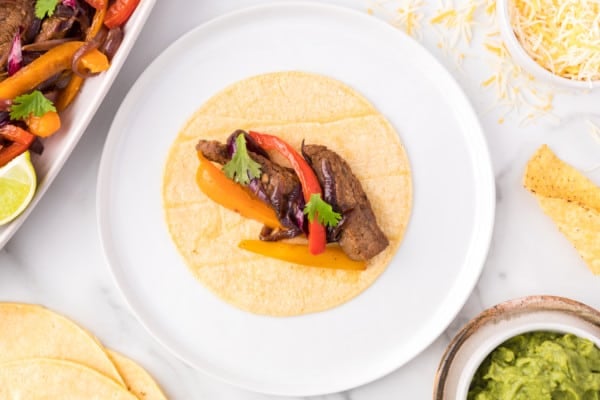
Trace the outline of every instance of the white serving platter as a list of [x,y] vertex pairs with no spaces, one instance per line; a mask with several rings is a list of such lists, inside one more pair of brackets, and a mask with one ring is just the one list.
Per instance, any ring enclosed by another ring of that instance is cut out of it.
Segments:
[[111,63],[109,70],[95,77],[87,79],[76,99],[61,115],[61,129],[51,137],[43,140],[44,150],[41,156],[32,155],[32,160],[37,174],[38,184],[35,196],[25,211],[13,221],[0,227],[0,250],[6,244],[24,222],[41,199],[59,172],[84,133],[115,79],[128,56],[154,6],[156,0],[141,0],[136,9],[124,27],[124,38]]

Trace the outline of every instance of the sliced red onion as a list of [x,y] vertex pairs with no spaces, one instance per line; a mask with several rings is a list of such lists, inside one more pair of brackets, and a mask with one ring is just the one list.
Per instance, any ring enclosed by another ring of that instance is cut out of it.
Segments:
[[44,146],[42,142],[39,137],[36,137],[32,143],[31,144],[29,148],[30,151],[38,155],[40,155],[42,154],[44,150]]
[[44,97],[45,97],[53,103],[55,103],[56,102],[58,98],[59,92],[58,90],[49,90],[51,91],[44,92]]
[[330,164],[326,158],[322,159],[321,168],[323,175],[323,200],[331,205],[337,204],[336,192],[335,189],[335,180],[331,168]]
[[353,209],[351,209],[341,214],[343,216],[335,227],[328,226],[326,234],[327,242],[330,243],[339,242],[343,228],[348,220],[348,216],[352,213]]
[[22,55],[21,38],[21,30],[19,29],[16,33],[13,39],[11,48],[9,53],[8,60],[7,71],[9,76],[11,76],[21,69],[23,59]]
[[56,8],[54,12],[53,16],[58,18],[65,19],[70,18],[76,15],[76,11],[74,7],[71,7],[64,4],[59,4]]
[[283,196],[281,184],[277,184],[269,197],[269,201],[272,207],[276,212],[278,216],[283,216],[285,212],[284,206],[286,205],[284,201],[284,196]]
[[110,29],[105,40],[100,49],[107,57],[111,61],[120,46],[124,36],[122,29],[119,26],[114,28]]
[[302,190],[301,185],[297,185],[292,192],[288,195],[287,215],[293,222],[295,226],[297,226],[301,232],[308,233],[308,224],[305,223],[306,217],[304,214],[305,202]]
[[12,100],[10,99],[0,99],[0,112],[9,110],[12,104]]
[[9,112],[5,110],[4,111],[0,111],[0,127],[1,127],[7,124],[10,121]]
[[53,75],[41,83],[37,86],[37,89],[43,92],[45,92],[55,87],[56,83],[59,79],[62,73],[58,73]]
[[77,7],[77,1],[75,0],[62,0],[62,4],[75,10]]
[[79,26],[81,31],[83,32],[87,32],[91,24],[91,20],[90,17],[86,11],[82,6],[81,4],[77,3],[76,12],[75,11],[77,21],[79,22]]
[[22,51],[45,51],[49,50],[58,45],[70,41],[74,41],[76,38],[64,38],[62,39],[56,39],[33,43],[22,46]]
[[107,30],[103,28],[98,33],[93,39],[83,44],[75,53],[73,57],[72,65],[72,69],[75,74],[83,78],[86,78],[98,75],[98,73],[90,73],[86,71],[80,71],[78,67],[79,62],[82,57],[89,52],[93,50],[98,48],[105,40],[107,35]]
[[44,52],[40,52],[36,51],[34,52],[24,52],[23,55],[23,65],[25,66],[29,64],[41,56]]
[[269,156],[263,148],[257,143],[246,131],[242,130],[236,130],[228,137],[227,142],[228,153],[231,158],[236,150],[235,141],[240,134],[243,134],[246,140],[246,147],[248,151],[258,154],[266,158],[266,159],[270,159]]
[[23,43],[29,43],[35,40],[35,38],[38,34],[40,30],[42,24],[42,20],[37,18],[34,18],[31,24],[26,29],[23,35]]
[[267,195],[261,182],[258,178],[252,178],[249,183],[248,187],[252,193],[258,197],[259,199],[268,204],[269,204],[269,200]]

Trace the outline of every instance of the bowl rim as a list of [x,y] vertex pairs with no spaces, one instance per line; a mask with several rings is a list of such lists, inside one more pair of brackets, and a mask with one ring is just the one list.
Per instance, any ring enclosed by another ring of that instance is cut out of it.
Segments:
[[[578,301],[563,297],[551,295],[533,295],[513,299],[502,302],[484,310],[462,327],[449,344],[442,356],[435,374],[433,393],[433,400],[443,400],[447,398],[446,387],[447,378],[455,358],[467,340],[480,328],[494,322],[499,316],[516,317],[532,312],[559,312],[579,319],[600,329],[600,312],[594,308]],[[547,328],[533,329],[526,327],[513,329],[497,336],[504,339],[497,343],[494,348],[508,338],[527,332],[540,331],[564,331],[556,327],[564,324],[549,323]],[[580,335],[579,329],[574,328],[564,332]],[[598,337],[595,345],[600,345]]]
[[513,29],[509,11],[509,2],[512,0],[496,0],[496,11],[500,33],[509,52],[515,62],[520,64],[535,77],[550,83],[558,84],[573,89],[591,90],[600,87],[600,79],[589,81],[583,81],[566,78],[551,72],[536,62],[525,50],[516,36]]

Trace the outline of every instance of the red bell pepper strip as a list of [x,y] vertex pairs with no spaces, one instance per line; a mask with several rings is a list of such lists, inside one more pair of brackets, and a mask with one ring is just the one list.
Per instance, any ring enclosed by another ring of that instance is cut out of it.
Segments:
[[107,28],[111,29],[122,25],[126,22],[134,11],[138,4],[140,0],[117,0],[109,7],[104,20],[104,24]]
[[[312,194],[322,194],[322,190],[316,175],[310,166],[302,156],[290,145],[276,136],[250,131],[249,134],[257,143],[261,147],[266,150],[276,150],[287,159],[296,173],[300,181],[302,188],[305,201],[309,202]],[[308,232],[309,249],[310,253],[315,255],[321,253],[325,250],[326,242],[326,233],[325,228],[322,224],[318,222],[318,218],[314,218],[312,222],[309,221]]]
[[20,127],[13,125],[6,125],[0,129],[0,137],[13,142],[10,145],[0,148],[0,167],[2,167],[19,155],[26,151],[34,140],[35,136]]

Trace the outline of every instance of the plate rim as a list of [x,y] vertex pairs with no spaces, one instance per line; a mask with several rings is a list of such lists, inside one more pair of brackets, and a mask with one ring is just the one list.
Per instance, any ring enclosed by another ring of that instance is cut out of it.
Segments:
[[[474,288],[483,270],[493,235],[496,202],[495,193],[495,179],[488,144],[479,119],[466,93],[447,69],[431,53],[427,48],[413,38],[383,21],[350,7],[306,1],[287,1],[283,3],[272,2],[242,8],[223,14],[197,25],[181,35],[156,56],[135,81],[121,103],[112,123],[102,152],[96,188],[96,206],[98,229],[102,251],[107,267],[114,283],[128,307],[151,337],[174,356],[197,371],[221,382],[254,392],[282,396],[312,396],[345,391],[372,382],[385,376],[401,367],[424,351],[444,332],[463,307]],[[367,374],[359,381],[349,384],[345,382],[341,385],[334,382],[325,390],[278,390],[268,389],[269,383],[257,385],[246,382],[236,382],[198,365],[166,343],[164,339],[154,332],[138,312],[120,284],[114,266],[119,263],[113,260],[114,256],[110,239],[108,223],[102,206],[108,196],[109,189],[110,159],[118,148],[117,144],[119,137],[116,127],[121,120],[126,120],[123,110],[125,105],[131,103],[137,89],[143,85],[157,65],[170,57],[188,38],[233,19],[271,10],[292,10],[301,8],[340,14],[353,18],[372,19],[372,23],[379,24],[392,35],[398,35],[418,46],[430,63],[443,74],[443,79],[460,99],[462,115],[466,114],[471,133],[464,136],[468,138],[468,152],[473,160],[477,160],[477,168],[473,169],[475,176],[479,176],[478,186],[488,186],[476,189],[481,198],[476,205],[476,214],[473,227],[473,243],[465,253],[470,261],[464,261],[463,265],[471,264],[471,280],[462,284],[465,289],[461,295],[455,295],[456,309],[446,313],[440,328],[424,340],[420,340],[418,348],[411,356],[401,362],[395,362],[386,368],[378,368],[375,373]]]

